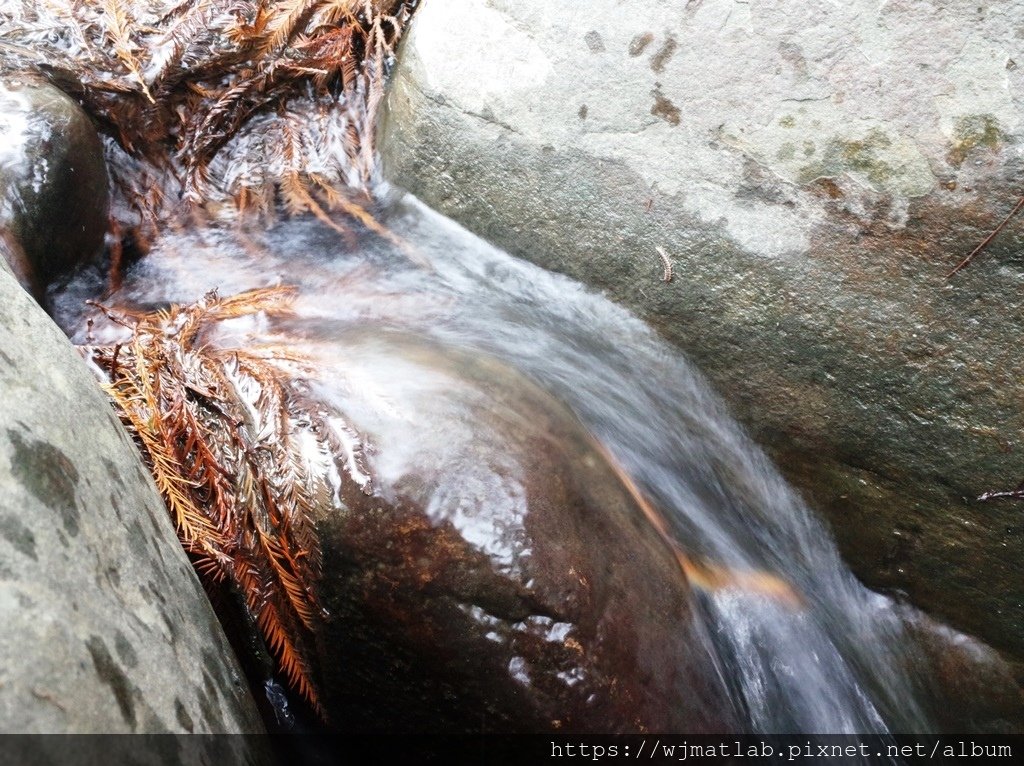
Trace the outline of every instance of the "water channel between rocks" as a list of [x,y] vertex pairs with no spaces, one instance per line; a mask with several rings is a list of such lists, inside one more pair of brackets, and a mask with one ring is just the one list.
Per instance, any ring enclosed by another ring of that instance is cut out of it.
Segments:
[[[419,256],[412,260],[391,244],[367,235],[355,250],[314,219],[292,219],[242,238],[232,227],[166,233],[127,274],[122,289],[108,297],[100,272],[88,268],[50,293],[53,314],[76,343],[86,342],[86,299],[103,299],[108,306],[161,307],[170,302],[192,302],[214,287],[223,295],[274,284],[296,285],[299,295],[292,319],[239,323],[229,330],[245,340],[288,338],[295,349],[316,359],[320,372],[315,390],[357,424],[399,402],[413,402],[422,421],[445,426],[418,429],[400,416],[376,417],[376,430],[419,434],[406,450],[394,438],[374,462],[383,484],[410,471],[425,470],[446,475],[430,502],[458,506],[450,515],[463,538],[488,556],[496,569],[513,572],[532,554],[512,537],[494,533],[528,511],[514,466],[503,472],[477,461],[470,445],[474,424],[456,398],[435,396],[443,382],[417,371],[374,339],[415,338],[472,355],[498,358],[565,403],[665,513],[675,535],[689,555],[738,571],[766,571],[785,579],[803,598],[797,609],[733,587],[698,593],[696,616],[706,662],[714,666],[739,720],[752,732],[886,733],[933,730],[935,709],[944,703],[929,698],[932,671],[914,639],[924,619],[915,610],[861,587],[841,561],[829,532],[737,425],[687,361],[634,316],[581,285],[508,256],[407,196],[393,205],[383,220]],[[929,628],[986,663],[987,650],[943,627]],[[116,338],[120,329],[98,320],[91,332],[100,343]]]

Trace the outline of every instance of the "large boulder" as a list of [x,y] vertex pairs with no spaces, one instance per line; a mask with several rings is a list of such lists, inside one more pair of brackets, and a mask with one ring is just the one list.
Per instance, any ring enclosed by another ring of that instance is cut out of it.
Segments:
[[[156,488],[106,398],[68,341],[17,283],[6,265],[0,260],[0,656],[8,659],[0,672],[0,732],[67,733],[261,732],[263,728],[246,684],[206,596],[179,543]],[[208,739],[198,749],[233,760],[261,757],[244,739]],[[167,744],[172,757],[181,743],[148,740],[133,747],[135,755]]]
[[[106,303],[117,310],[147,311],[200,296],[217,284],[228,295],[284,276],[299,289],[293,315],[270,320],[231,320],[202,336],[210,346],[283,349],[304,361],[297,401],[303,411],[316,401],[318,429],[335,430],[341,473],[329,481],[343,493],[317,492],[315,517],[323,554],[319,596],[330,617],[316,626],[314,672],[331,727],[345,731],[588,731],[792,729],[828,720],[837,728],[874,727],[874,704],[894,727],[935,725],[943,731],[1016,731],[1024,717],[1020,688],[993,651],[859,589],[838,566],[828,542],[757,456],[673,355],[612,306],[530,266],[513,262],[416,205],[403,206],[387,219],[391,232],[430,251],[436,272],[411,267],[391,249],[343,254],[336,233],[314,219],[285,221],[259,241],[260,259],[227,229],[166,234]],[[611,460],[571,412],[530,378],[545,382],[627,456],[636,440],[667,445],[678,480],[663,470],[641,479],[669,501],[671,523],[707,518],[700,528],[674,527],[685,548],[700,551],[700,534],[720,534],[726,541],[721,558],[692,558],[694,579],[688,580]],[[82,271],[56,306],[64,327],[112,345],[125,331],[82,304],[82,297],[104,283]],[[752,520],[772,518],[765,556],[744,565],[731,556]],[[542,366],[583,391],[604,391],[599,415],[540,373]],[[793,582],[805,605],[792,612],[792,599],[763,566]],[[783,609],[739,594],[730,585],[783,599]],[[669,386],[675,401],[645,399],[648,384]],[[615,347],[615,363],[591,366],[593,355]],[[180,269],[182,251],[203,269]],[[660,443],[656,425],[677,436]]]
[[34,75],[0,73],[0,256],[10,261],[21,283],[37,295],[53,277],[70,267],[99,253],[108,223],[108,182],[102,144],[90,119],[74,100]]
[[[317,638],[325,704],[333,727],[356,732],[542,732],[618,734],[664,731],[696,733],[745,731],[748,713],[732,685],[750,668],[730,665],[708,638],[718,630],[694,604],[693,586],[601,447],[565,406],[501,361],[379,328],[370,331],[320,326],[330,341],[320,362],[328,402],[363,440],[364,471],[375,491],[366,494],[355,481],[344,484],[342,507],[323,506],[316,517],[325,556],[320,593],[329,615]],[[888,606],[889,629],[873,634],[901,641],[891,649],[917,703],[937,730],[1019,734],[1024,723],[1024,697],[1013,673],[992,649],[893,601]],[[726,589],[746,588],[762,599],[767,592],[725,568]],[[783,591],[773,595],[792,608]]]
[[694,597],[671,549],[655,531],[581,424],[565,407],[502,363],[401,336],[349,332],[332,338],[331,353],[345,360],[331,376],[332,401],[368,442],[368,467],[377,491],[368,496],[350,482],[344,511],[326,507],[317,521],[325,549],[321,596],[332,617],[319,638],[326,705],[331,722],[349,731],[428,732],[585,732],[604,734],[650,731],[725,732],[743,728],[719,674],[708,636],[694,617]]
[[424,0],[407,35],[388,101],[382,141],[387,176],[438,209],[517,255],[597,286],[641,314],[694,359],[757,439],[833,524],[846,557],[866,583],[907,592],[915,603],[1021,659],[1024,655],[1024,583],[1017,569],[1024,552],[1020,506],[975,501],[984,490],[1016,487],[1024,476],[1024,458],[1014,444],[1024,425],[1022,226],[1009,226],[972,265],[948,280],[945,274],[1010,212],[1021,191],[1024,79],[1020,48],[1024,6],[1004,3],[828,3],[709,0],[690,2],[591,0],[568,4],[534,0]]

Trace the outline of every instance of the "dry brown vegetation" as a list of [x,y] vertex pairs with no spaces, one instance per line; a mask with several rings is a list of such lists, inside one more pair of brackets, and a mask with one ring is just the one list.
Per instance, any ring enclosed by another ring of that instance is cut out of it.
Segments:
[[[193,215],[311,213],[344,235],[355,221],[387,237],[369,212],[375,163],[374,130],[386,73],[416,0],[0,0],[0,68],[36,71],[78,100],[102,130],[113,193],[110,246],[112,285],[116,287],[122,242],[146,243],[164,226],[191,221]],[[149,315],[105,312],[132,332],[125,344],[82,349],[106,374],[108,392],[153,473],[184,546],[209,587],[230,587],[240,594],[291,686],[319,711],[311,644],[322,615],[315,592],[322,562],[312,510],[335,505],[346,470],[361,461],[358,438],[308,393],[305,362],[286,348],[229,348],[209,341],[223,320],[286,313],[292,292],[277,287],[223,299],[212,293],[197,303]]]
[[239,209],[273,215],[279,201],[289,213],[311,212],[327,220],[329,210],[342,211],[340,228],[353,216],[372,226],[365,210],[374,169],[373,128],[383,93],[383,80],[403,28],[416,0],[0,0],[0,53],[7,67],[35,69],[78,99],[107,136],[107,157],[115,194],[114,223],[120,230],[143,226],[152,233],[158,221],[198,206],[216,213],[232,202]]
[[131,340],[115,345],[82,349],[110,378],[106,388],[149,465],[173,519],[182,543],[209,587],[228,585],[240,593],[289,682],[314,708],[319,708],[311,644],[322,613],[315,593],[322,559],[312,513],[336,505],[343,481],[365,475],[359,438],[316,400],[302,382],[306,361],[285,349],[273,347],[237,348],[214,336],[222,321],[260,314],[269,318],[287,313],[293,292],[286,288],[268,288],[223,299],[212,293],[197,303],[151,314],[119,314],[105,310],[113,320],[131,329]]

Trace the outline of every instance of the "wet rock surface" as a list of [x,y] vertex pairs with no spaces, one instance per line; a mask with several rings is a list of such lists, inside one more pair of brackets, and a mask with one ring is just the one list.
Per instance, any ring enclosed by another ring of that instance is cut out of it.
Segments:
[[[0,726],[5,733],[167,733],[262,732],[262,724],[221,629],[176,536],[157,491],[111,407],[68,341],[15,281],[5,263],[0,263],[0,645]],[[208,740],[201,748],[206,753],[260,759],[242,738],[231,742]],[[173,762],[179,744],[144,741],[134,755],[158,745]]]
[[731,731],[740,726],[717,672],[707,638],[693,618],[694,597],[672,553],[623,488],[574,416],[529,381],[497,362],[401,337],[350,335],[337,341],[347,362],[333,389],[345,391],[344,414],[367,437],[369,462],[378,485],[373,497],[352,489],[346,495],[347,511],[329,511],[318,520],[324,551],[323,601],[332,616],[319,640],[328,716],[342,729],[418,732],[544,732]]
[[927,700],[938,730],[950,732],[969,732],[989,734],[1024,734],[1024,694],[1012,668],[998,658],[992,649],[969,637],[958,633],[921,615],[908,615],[907,621],[909,642],[916,651],[907,655],[909,671],[916,677],[922,698]]
[[108,183],[101,142],[93,125],[75,101],[41,79],[27,75],[0,73],[0,235],[4,241],[0,255],[11,263],[20,282],[38,296],[52,278],[73,265],[99,254],[107,224]]
[[[1011,224],[974,264],[948,281],[944,275],[997,225],[1021,194],[1024,68],[1019,51],[1024,9],[999,3],[943,4],[854,2],[837,5],[717,1],[680,4],[591,0],[568,7],[535,0],[426,0],[411,25],[391,93],[382,144],[388,176],[449,216],[519,256],[587,282],[640,313],[695,360],[758,441],[771,451],[785,473],[831,521],[846,558],[868,585],[905,591],[916,604],[1021,660],[1024,655],[1024,584],[1017,569],[1024,551],[1020,506],[973,500],[984,490],[1015,487],[1024,475],[1024,457],[1015,441],[1022,430],[1022,227]],[[673,262],[674,279],[667,283],[659,246]]]
[[[146,311],[203,295],[215,286],[230,294],[285,276],[301,287],[293,317],[226,325],[209,342],[289,349],[309,361],[310,393],[341,436],[343,507],[322,494],[316,521],[325,547],[321,599],[332,615],[319,629],[318,685],[333,728],[351,731],[542,731],[635,731],[652,724],[697,730],[870,731],[884,721],[896,731],[1015,731],[1024,717],[1012,671],[989,649],[857,584],[842,567],[827,535],[677,354],[622,310],[570,281],[509,258],[420,206],[405,204],[387,220],[392,232],[434,254],[435,271],[414,266],[398,251],[343,252],[336,233],[314,220],[284,222],[269,233],[257,261],[248,243],[225,231],[174,232],[131,269],[109,306]],[[661,506],[687,552],[708,566],[691,595],[670,555],[572,415],[529,380],[575,410]],[[87,332],[85,297],[105,288],[105,275],[80,273],[58,306],[62,325],[83,342]],[[793,587],[802,606],[766,600],[763,575],[775,573]],[[97,317],[89,333],[113,344],[124,330]],[[749,535],[765,534],[765,555],[742,556]],[[270,721],[287,719],[282,689],[275,689]],[[701,545],[707,533],[722,533],[725,545]],[[243,635],[242,656],[260,653]],[[181,269],[184,254],[204,269]],[[257,681],[273,672],[266,656]],[[373,495],[357,489],[372,476]]]

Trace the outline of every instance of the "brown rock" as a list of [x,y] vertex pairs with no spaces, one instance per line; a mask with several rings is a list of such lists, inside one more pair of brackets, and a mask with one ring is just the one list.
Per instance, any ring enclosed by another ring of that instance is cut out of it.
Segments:
[[533,384],[496,361],[400,340],[362,337],[341,340],[345,360],[343,409],[369,440],[371,469],[379,481],[375,497],[349,491],[346,511],[327,513],[319,520],[325,551],[323,595],[332,618],[320,644],[328,712],[338,727],[395,731],[580,731],[605,733],[668,730],[693,732],[737,729],[707,641],[692,620],[694,597],[670,549],[650,525],[574,415]]
[[75,264],[92,257],[101,250],[107,224],[108,182],[102,144],[92,123],[76,102],[40,78],[24,75],[5,75],[0,81],[0,234],[5,242],[0,255],[10,261],[22,285],[39,296],[39,290],[55,276]]

